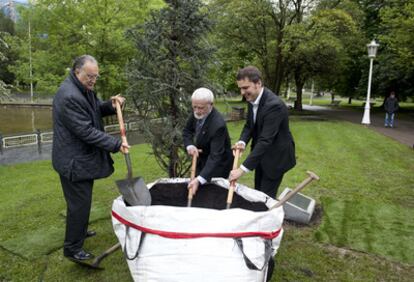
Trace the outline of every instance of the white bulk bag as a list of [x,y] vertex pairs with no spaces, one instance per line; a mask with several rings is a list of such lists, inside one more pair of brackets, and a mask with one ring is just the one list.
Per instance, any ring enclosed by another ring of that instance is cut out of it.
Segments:
[[[283,234],[282,226],[284,215],[282,207],[262,212],[257,212],[236,208],[221,210],[203,208],[166,206],[162,205],[127,207],[121,196],[113,201],[112,214],[113,227],[121,245],[134,281],[150,281],[159,282],[164,281],[191,282],[198,281],[229,282],[234,281],[240,282],[265,281],[266,277],[268,259],[276,254]],[[277,202],[263,193],[241,185],[237,185],[235,192],[250,202],[264,202],[269,209]],[[228,181],[221,178],[213,179],[213,183],[227,189],[229,185]],[[161,179],[156,183],[175,182],[188,182],[188,179]]]

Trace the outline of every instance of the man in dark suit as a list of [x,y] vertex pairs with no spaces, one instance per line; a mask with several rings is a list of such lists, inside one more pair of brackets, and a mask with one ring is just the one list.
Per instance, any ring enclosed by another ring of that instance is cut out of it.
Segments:
[[[230,172],[229,181],[236,180],[241,177],[244,173],[255,170],[255,189],[265,193],[272,198],[276,198],[277,191],[285,172],[294,167],[296,163],[295,156],[295,145],[289,128],[288,115],[288,111],[286,106],[281,99],[263,85],[260,71],[255,67],[249,66],[239,70],[236,78],[238,86],[242,95],[248,103],[248,112],[247,119],[241,134],[240,139],[234,147],[244,151],[247,143],[252,140],[250,153],[240,167]],[[274,270],[274,259],[271,257],[268,264],[267,275],[267,281],[270,281]]]
[[185,127],[183,130],[183,137],[184,145],[189,155],[198,157],[197,164],[197,177],[189,182],[189,187],[195,195],[199,185],[210,181],[212,177],[227,177],[231,169],[233,160],[230,137],[224,120],[220,113],[213,107],[214,97],[213,92],[206,88],[199,88],[191,95],[193,112],[188,119]]
[[66,223],[66,230],[64,244],[64,256],[75,261],[88,260],[94,256],[82,249],[85,238],[95,235],[95,231],[88,231],[88,226],[92,197],[92,190],[94,179],[106,177],[114,172],[113,163],[109,153],[121,151],[124,153],[129,146],[118,139],[104,132],[102,117],[111,114],[115,114],[115,100],[122,104],[125,99],[120,96],[112,97],[112,101],[101,102],[93,91],[94,86],[99,75],[98,63],[92,56],[84,55],[77,58],[69,75],[61,85],[53,100],[53,126],[54,132],[52,154],[52,163],[54,168],[59,174],[64,196],[67,204]]
[[248,112],[247,119],[241,134],[240,139],[235,146],[243,151],[247,143],[252,140],[250,153],[239,169],[231,171],[229,179],[236,180],[241,177],[244,173],[255,170],[255,189],[263,192],[273,198],[276,197],[277,191],[285,172],[294,167],[296,163],[295,156],[295,145],[289,128],[288,113],[287,107],[281,99],[268,89],[263,86],[260,72],[256,67],[248,66],[238,71],[237,78],[237,83],[242,95],[248,103]]

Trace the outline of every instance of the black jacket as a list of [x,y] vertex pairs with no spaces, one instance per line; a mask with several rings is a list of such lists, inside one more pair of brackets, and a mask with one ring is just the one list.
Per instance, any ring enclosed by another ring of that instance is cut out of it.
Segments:
[[214,107],[206,119],[196,140],[193,140],[195,137],[196,119],[193,114],[188,118],[187,123],[183,131],[184,146],[193,145],[202,150],[197,162],[197,174],[201,176],[208,181],[210,181],[212,177],[222,177],[227,178],[232,167],[233,159],[233,155],[231,149],[231,142],[224,118],[220,114]]
[[52,158],[52,163],[55,170],[61,175],[74,182],[78,181],[102,178],[110,175],[113,171],[113,162],[110,156],[109,152],[115,152],[119,151],[121,144],[120,140],[104,132],[102,117],[108,115],[116,113],[110,101],[103,102],[98,99],[95,93],[84,88],[72,71],[61,85],[56,94],[53,101],[53,127],[54,133],[53,137]]
[[394,113],[398,110],[399,106],[399,104],[397,98],[388,97],[385,102],[384,104],[384,108],[387,113]]
[[243,163],[244,166],[250,170],[253,170],[260,164],[264,172],[270,178],[277,178],[290,169],[295,166],[296,162],[295,157],[295,145],[289,128],[288,113],[288,109],[282,100],[267,88],[264,89],[259,105],[256,118],[256,123],[253,122],[253,111],[251,103],[248,103],[248,114],[247,119],[241,134],[240,140],[244,141],[247,144],[252,138],[251,151],[249,155]]

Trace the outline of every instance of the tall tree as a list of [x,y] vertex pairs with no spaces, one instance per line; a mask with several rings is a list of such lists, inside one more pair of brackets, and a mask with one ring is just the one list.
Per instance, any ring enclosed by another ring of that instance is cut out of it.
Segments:
[[0,27],[1,39],[4,43],[0,43],[0,51],[3,55],[0,61],[0,80],[8,84],[12,84],[14,80],[14,75],[8,70],[8,66],[13,64],[16,56],[15,52],[9,48],[9,44],[5,43],[11,40],[10,36],[14,36],[15,34],[14,22],[9,18],[5,16],[1,11],[0,13]]
[[[348,59],[344,44],[356,31],[356,26],[351,16],[343,10],[338,9],[318,10],[308,15],[297,16],[297,23],[293,24],[286,29],[286,39],[284,43],[284,50],[290,69],[291,74],[295,81],[297,98],[295,108],[301,111],[302,107],[302,90],[305,83],[311,77],[319,79],[329,83],[328,87],[332,88],[335,84],[343,71],[347,59]],[[297,13],[303,13],[306,11],[298,6]]]
[[210,2],[210,7],[212,11],[211,15],[214,17],[215,27],[213,35],[213,39],[216,45],[220,47],[217,53],[216,78],[227,89],[235,90],[235,75],[238,68],[243,67],[247,64],[254,64],[262,69],[266,85],[272,85],[273,77],[273,55],[274,46],[273,35],[275,31],[272,25],[272,20],[268,12],[269,4],[267,0],[234,0],[230,1],[218,0]]
[[[79,55],[87,53],[96,57],[100,65],[101,79],[97,84],[97,89],[100,94],[105,97],[118,93],[126,88],[126,79],[124,73],[125,64],[134,54],[134,47],[124,36],[126,30],[143,20],[151,7],[156,7],[160,6],[160,1],[132,0],[86,0],[82,1],[74,0],[61,1],[55,0],[36,0],[28,8],[21,10],[21,19],[18,24],[18,34],[21,40],[17,44],[16,49],[20,50],[19,60],[13,69],[17,77],[21,81],[27,80],[27,72],[29,61],[28,43],[32,46],[33,77],[38,91],[54,93],[62,80],[67,74],[67,68],[71,66],[72,60]],[[31,25],[31,39],[29,40],[28,26]]]
[[318,83],[318,88],[328,90],[341,96],[349,98],[349,103],[351,103],[352,98],[358,97],[366,94],[366,83],[360,89],[361,83],[361,79],[368,70],[368,66],[366,58],[366,47],[367,41],[365,35],[362,30],[365,22],[365,15],[359,4],[352,0],[338,0],[334,1],[330,0],[323,0],[318,5],[317,9],[321,11],[324,10],[330,11],[335,10],[341,10],[351,17],[354,27],[351,32],[344,32],[336,33],[336,37],[340,40],[343,46],[343,51],[345,52],[340,70],[329,74],[319,75],[315,78]]
[[410,2],[404,2],[399,5],[389,6],[382,9],[380,13],[382,34],[379,35],[380,43],[383,45],[380,51],[378,60],[380,65],[380,70],[377,75],[379,78],[380,91],[383,95],[387,95],[390,90],[395,90],[401,99],[414,96],[414,7],[414,3]]
[[[161,168],[168,172],[169,177],[177,177],[182,176],[188,171],[187,156],[183,147],[182,136],[182,129],[189,113],[191,93],[198,87],[205,85],[204,79],[208,69],[208,62],[213,50],[206,41],[206,35],[211,25],[206,14],[205,6],[198,0],[170,0],[166,2],[167,6],[159,11],[154,11],[146,22],[129,31],[129,35],[133,40],[138,51],[137,55],[131,62],[128,68],[128,77],[130,84],[128,95],[133,98],[137,108],[145,114],[144,121],[145,134],[152,147],[155,156]],[[154,124],[153,118],[159,118],[161,122]]]
[[216,9],[214,15],[218,18],[216,31],[220,57],[222,62],[221,69],[219,73],[219,78],[225,78],[232,74],[231,80],[226,79],[234,85],[234,74],[237,68],[249,64],[254,64],[263,70],[265,85],[274,90],[275,93],[279,93],[288,73],[287,59],[283,51],[286,33],[286,31],[290,25],[300,23],[305,15],[311,10],[317,1],[313,0],[230,0],[232,1],[214,0],[211,5]]
[[[4,55],[3,50],[8,49],[8,46],[4,38],[5,33],[1,31],[0,32],[0,63],[3,61],[7,60],[6,56]],[[10,92],[5,82],[0,78],[0,101],[7,97],[8,97],[9,92]]]

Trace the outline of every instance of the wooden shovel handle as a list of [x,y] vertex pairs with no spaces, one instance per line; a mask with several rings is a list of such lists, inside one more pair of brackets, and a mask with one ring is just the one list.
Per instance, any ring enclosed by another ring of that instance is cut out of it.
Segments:
[[[194,179],[195,178],[196,166],[197,160],[197,156],[195,155],[193,155],[192,160],[191,172],[190,181]],[[192,188],[189,188],[188,191],[188,202],[187,206],[191,206],[191,204],[193,196]]]
[[314,173],[310,171],[306,171],[309,176],[303,181],[292,191],[291,191],[286,195],[277,203],[272,207],[270,208],[273,209],[281,206],[296,194],[311,182],[314,180],[318,180],[321,178]]
[[[227,197],[226,205],[226,209],[229,209],[233,200],[233,196],[236,184],[236,181],[231,181]],[[238,162],[240,154],[240,149],[236,148],[235,151],[235,155],[233,165],[233,170],[237,169],[238,167]]]
[[116,250],[120,249],[121,245],[120,243],[117,243],[105,251],[100,255],[94,259],[91,265],[94,268],[99,268],[99,265],[101,261],[109,255],[116,251]]
[[192,157],[191,173],[190,177],[192,181],[195,177],[196,171],[197,157],[194,153],[194,155]]
[[[195,178],[196,170],[197,160],[197,156],[194,154],[192,157],[191,173],[190,177],[190,181],[194,179]],[[188,206],[191,206],[191,202],[193,197],[192,189],[188,189]],[[200,149],[198,149],[198,152],[200,153],[203,151]]]
[[[128,143],[127,140],[125,126],[122,114],[121,106],[118,100],[115,99],[116,110],[117,114],[117,118],[119,123],[120,131],[121,138],[123,143]],[[125,153],[128,153],[129,151],[126,147],[125,149]]]

